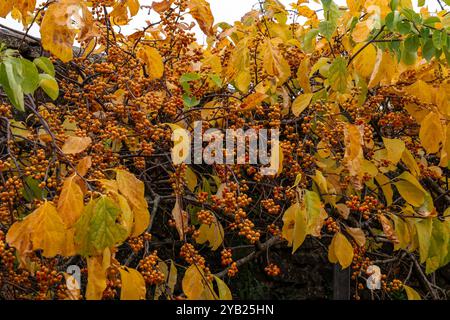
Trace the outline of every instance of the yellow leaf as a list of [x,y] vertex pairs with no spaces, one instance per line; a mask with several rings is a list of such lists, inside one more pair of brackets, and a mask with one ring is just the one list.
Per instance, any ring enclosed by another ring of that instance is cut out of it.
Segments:
[[107,276],[106,272],[109,267],[111,263],[111,258],[109,249],[108,248],[104,250],[102,255],[95,256],[87,258],[88,279],[86,291],[86,300],[102,300],[103,293],[107,286]]
[[406,285],[403,285],[404,290],[405,289],[408,299],[409,300],[422,300],[419,294],[412,288]]
[[121,289],[120,300],[141,300],[145,299],[146,293],[146,288],[145,281],[141,273],[134,269],[125,267],[120,267],[119,269],[121,280]]
[[218,289],[218,296],[220,300],[232,300],[232,295],[230,290],[226,284],[221,279],[216,276],[214,276]]
[[389,207],[392,203],[393,199],[393,195],[394,195],[390,180],[389,178],[382,174],[380,174],[375,177],[375,179],[380,186],[383,192],[384,196],[386,200],[386,203]]
[[190,167],[186,167],[185,178],[188,188],[191,192],[194,192],[195,188],[197,185],[197,176],[194,172]]
[[[358,74],[367,79],[371,76],[376,62],[377,56],[377,50],[375,46],[371,44],[367,45],[364,43],[360,43],[355,46],[353,50],[353,54],[355,54],[359,51],[358,55],[351,61],[353,65]],[[363,47],[366,45],[365,49]]]
[[361,132],[360,127],[352,124],[347,124],[344,130],[344,137],[345,147],[344,162],[351,176],[357,176],[359,179],[361,176],[361,169],[362,163],[364,159],[362,146],[363,144],[363,138]]
[[423,120],[421,124],[419,135],[420,140],[422,145],[428,153],[437,153],[440,148],[440,144],[444,139],[444,134],[443,129],[440,118],[438,114],[431,111]]
[[350,266],[352,262],[354,253],[353,248],[349,241],[347,239],[343,234],[339,232],[333,238],[332,243],[332,247],[334,250],[334,255],[342,267],[342,269],[344,269]]
[[152,47],[148,46],[144,46],[139,49],[137,53],[137,57],[145,64],[147,73],[152,80],[159,79],[163,76],[164,72],[164,66],[163,59],[158,50]]
[[213,27],[214,22],[214,18],[211,11],[210,6],[208,2],[204,0],[189,0],[188,3],[189,12],[199,25],[200,29],[207,35],[210,36],[214,34]]
[[306,93],[311,93],[310,81],[309,76],[311,67],[310,62],[311,61],[307,58],[302,60],[298,69],[297,74],[297,78],[301,87],[304,91]]
[[68,227],[72,227],[77,221],[80,217],[83,211],[84,203],[84,196],[82,191],[80,187],[76,182],[77,175],[72,175],[64,181],[60,196],[58,200],[57,208],[59,214]]
[[420,184],[415,177],[408,172],[404,172],[399,176],[397,177],[398,181],[394,183],[401,196],[410,204],[415,207],[420,207],[424,203],[425,199],[426,192]]
[[88,148],[92,141],[90,137],[86,137],[70,136],[65,142],[65,143],[62,148],[62,151],[66,154],[77,154],[82,152],[87,148]]
[[405,149],[405,144],[402,140],[398,139],[394,139],[384,138],[383,136],[383,141],[387,151],[387,158],[392,164],[396,165],[400,160],[402,156]]
[[46,202],[29,215],[23,220],[19,222],[15,222],[11,227],[7,233],[6,240],[10,246],[15,247],[20,254],[24,254],[28,251],[36,250],[40,249],[43,250],[43,256],[48,257],[52,257],[62,252],[65,238],[65,226],[57,212],[55,207],[51,203],[46,201]]
[[91,156],[87,156],[80,160],[76,167],[77,173],[81,175],[81,176],[85,176],[92,165],[92,158]]
[[115,194],[116,200],[117,198],[117,203],[121,211],[119,218],[119,221],[122,226],[126,229],[127,233],[127,237],[131,235],[132,233],[133,228],[134,216],[133,212],[128,203],[128,202],[125,197],[119,194]]
[[307,94],[302,94],[297,97],[294,101],[292,105],[292,111],[295,116],[299,116],[309,105],[311,101],[313,94],[311,93],[305,93]]
[[264,68],[268,75],[278,78],[278,84],[282,84],[287,81],[291,74],[290,67],[288,63],[284,58],[276,46],[283,41],[279,38],[275,39],[267,39],[265,43],[264,50],[264,55],[263,64]]
[[[42,21],[40,31],[42,44],[45,50],[48,50],[62,61],[65,62],[72,60],[73,56],[73,46],[75,37],[77,33],[77,29],[72,27],[71,20],[76,16],[76,20],[80,22],[80,28],[84,36],[92,33],[87,30],[94,28],[94,24],[85,23],[93,20],[90,12],[86,8],[86,4],[78,0],[61,0],[56,2],[51,3],[46,11]],[[79,16],[80,8],[82,12],[82,18]]]
[[195,265],[191,265],[186,271],[182,281],[182,289],[184,293],[189,300],[211,300],[215,298],[213,291],[213,287],[211,281],[207,280],[205,275],[203,271],[199,267]]
[[213,214],[214,220],[210,225],[202,224],[198,230],[200,235],[196,239],[196,243],[202,244],[208,241],[212,251],[217,250],[222,243],[224,238],[224,232],[223,228],[221,224]]
[[420,176],[421,171],[414,157],[408,149],[405,149],[401,159],[403,163],[407,166],[409,170],[413,175],[417,177]]
[[331,154],[331,152],[327,144],[324,140],[321,140],[317,145],[317,151],[318,155],[322,158],[328,158]]
[[328,251],[328,259],[331,263],[335,264],[338,263],[338,258],[336,257],[334,245],[335,245],[335,243],[334,236],[329,246]]
[[266,100],[267,95],[262,93],[256,92],[252,94],[251,94],[245,98],[240,108],[243,110],[249,110],[253,109],[257,106],[261,104],[262,100],[263,102],[265,98]]
[[371,31],[367,23],[367,21],[361,21],[356,24],[353,30],[352,35],[353,40],[358,43],[365,41],[368,37]]
[[10,0],[1,0],[0,3],[0,17],[4,18],[11,12],[13,8],[14,2]]
[[133,229],[131,236],[136,237],[143,233],[148,227],[150,223],[150,214],[148,210],[148,204],[145,198],[145,190],[144,183],[138,179],[132,174],[127,171],[123,170],[116,170],[116,179],[118,188],[120,192],[127,200],[132,210],[134,218],[134,222]]
[[395,215],[391,215],[392,220],[393,218],[394,223],[395,235],[396,233],[399,242],[394,244],[394,250],[404,249],[404,250],[408,249],[412,239],[411,238],[411,233],[410,228],[408,224],[404,222],[402,218]]
[[156,12],[161,13],[170,8],[171,4],[172,4],[173,0],[163,0],[159,2],[154,1],[152,4],[152,7]]
[[317,170],[315,170],[315,176],[312,176],[313,181],[316,183],[319,188],[320,192],[324,193],[328,193],[328,187],[326,179],[323,175],[321,171]]

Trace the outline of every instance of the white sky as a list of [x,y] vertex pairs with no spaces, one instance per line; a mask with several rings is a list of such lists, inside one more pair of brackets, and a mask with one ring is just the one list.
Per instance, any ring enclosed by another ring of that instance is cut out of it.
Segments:
[[[254,8],[258,8],[258,0],[209,0],[212,12],[215,18],[215,23],[222,22],[226,22],[231,24],[235,21],[239,20],[246,13]],[[132,20],[129,25],[125,26],[122,31],[124,34],[129,34],[136,30],[146,26],[146,21],[158,21],[159,16],[153,13],[149,16],[147,10],[142,9]],[[0,18],[0,23],[16,30],[23,30],[22,24],[8,16],[6,19]],[[426,1],[430,11],[436,10],[438,7],[436,0],[428,0]],[[40,38],[39,29],[36,25],[30,30],[29,34]],[[204,41],[205,37],[197,27],[195,31],[200,42]],[[311,0],[309,6],[313,9],[317,9],[321,7],[321,5]],[[296,0],[278,0],[287,7],[291,3],[296,2]],[[140,0],[141,5],[149,5],[154,1],[146,0]],[[333,1],[339,5],[346,5],[346,0],[335,0]],[[413,4],[417,6],[417,0],[412,0]],[[37,0],[39,2],[45,2]]]

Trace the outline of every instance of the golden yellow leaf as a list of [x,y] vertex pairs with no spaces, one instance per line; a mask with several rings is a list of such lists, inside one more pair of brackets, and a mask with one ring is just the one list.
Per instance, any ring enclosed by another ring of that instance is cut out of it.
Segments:
[[353,30],[352,35],[353,40],[357,43],[363,42],[363,41],[367,40],[368,37],[371,31],[367,23],[367,21],[360,21],[362,22],[358,22]]
[[441,142],[445,141],[444,140],[444,134],[443,129],[440,118],[438,113],[431,112],[422,120],[419,135],[420,140],[422,145],[427,152],[428,153],[436,153],[439,151]]
[[87,149],[92,142],[92,140],[90,137],[86,137],[70,136],[65,142],[62,148],[62,151],[66,154],[77,154],[82,152]]
[[405,148],[401,159],[403,163],[407,166],[411,173],[412,174],[417,177],[420,176],[421,172],[420,168],[417,163],[414,157],[409,150]]
[[170,8],[170,7],[173,2],[173,0],[163,0],[158,2],[154,1],[152,4],[152,7],[156,12],[161,13]]
[[386,204],[389,206],[392,204],[393,198],[394,193],[392,188],[390,179],[386,176],[384,174],[380,174],[375,177],[375,179],[381,188],[383,192],[384,196],[386,200]]
[[199,25],[200,29],[207,35],[210,36],[214,34],[213,26],[214,22],[214,18],[211,11],[209,3],[205,0],[189,0],[187,4],[188,4],[189,12]]
[[[116,180],[117,184],[115,184],[111,181],[106,180],[102,180],[102,184],[106,189],[117,193],[116,187],[126,199],[132,211],[133,221],[133,226],[131,236],[136,237],[146,231],[150,223],[150,214],[148,210],[148,204],[145,198],[145,190],[144,183],[135,177],[134,175],[127,171],[123,170],[116,170]],[[124,203],[120,204],[122,211],[122,222],[127,230],[129,227],[128,223],[131,216]]]
[[132,233],[133,228],[134,224],[134,214],[125,197],[119,194],[115,194],[116,200],[117,198],[117,203],[121,211],[119,218],[119,221],[122,226],[126,229],[127,233],[127,237],[131,235]]
[[313,180],[317,185],[318,186],[321,193],[328,193],[328,187],[326,179],[323,175],[321,171],[317,170],[315,170],[315,175],[311,177]]
[[55,208],[50,202],[46,201],[32,213],[27,216],[23,221],[13,223],[6,236],[6,240],[9,245],[16,248],[17,251],[22,255],[30,251],[41,249],[44,257],[51,257],[62,253],[65,239],[65,226]]
[[287,240],[289,245],[293,247],[293,253],[299,248],[304,241],[306,237],[307,233],[307,220],[305,207],[296,202],[288,208],[285,212],[283,216],[283,223],[282,234],[283,238]]
[[404,172],[399,176],[397,177],[398,181],[394,183],[401,196],[410,204],[415,207],[420,207],[424,203],[425,199],[426,192],[420,184],[415,177],[408,172]]
[[92,158],[91,156],[87,156],[80,160],[76,167],[77,173],[81,175],[81,176],[85,176],[92,165]]
[[59,214],[67,226],[68,227],[72,227],[77,221],[80,217],[83,211],[84,205],[84,196],[82,191],[80,187],[76,181],[77,175],[72,175],[64,181],[60,196],[58,200],[57,208]]
[[344,269],[350,266],[352,262],[354,253],[353,248],[351,244],[343,234],[339,232],[340,233],[336,233],[332,240],[331,246],[334,252],[334,256],[343,268]]
[[184,293],[189,300],[211,300],[215,298],[212,284],[206,277],[203,271],[199,267],[195,265],[191,265],[186,271],[183,278],[182,283],[182,289]]
[[364,158],[362,144],[363,146],[363,140],[360,127],[352,124],[347,124],[344,130],[344,137],[345,147],[344,162],[351,176],[361,177],[361,168]]
[[[14,3],[12,0],[0,0],[0,17],[4,18],[12,11]],[[33,8],[34,10],[34,7]]]
[[367,79],[372,75],[376,63],[377,55],[377,50],[375,46],[371,44],[367,45],[364,43],[360,43],[355,46],[353,50],[353,54],[355,54],[359,51],[358,55],[352,60],[352,64],[359,75]]
[[85,35],[90,33],[85,28],[93,28],[94,24],[89,25],[85,23],[92,20],[91,13],[86,8],[86,4],[78,0],[59,0],[59,1],[51,3],[46,11],[42,21],[40,30],[42,43],[43,47],[64,62],[72,61],[73,55],[73,44],[78,30],[72,27],[71,22],[72,16],[77,16],[81,8],[83,16],[76,19],[81,22],[81,29]]
[[309,76],[311,69],[310,61],[307,57],[307,59],[303,59],[298,69],[297,74],[297,78],[301,87],[302,87],[305,93],[311,93],[310,79]]
[[263,102],[265,98],[266,100],[267,95],[262,93],[257,92],[251,94],[245,98],[240,108],[243,110],[249,110],[253,109],[257,106],[261,104],[262,100]]
[[214,221],[210,225],[202,224],[198,230],[200,235],[196,239],[196,243],[202,244],[208,241],[212,251],[216,251],[223,242],[224,236],[224,232],[223,228],[221,224],[217,219],[213,213]]
[[106,272],[109,267],[111,263],[111,258],[109,249],[108,248],[104,250],[102,255],[95,256],[87,258],[88,279],[86,291],[86,300],[102,300],[103,293],[107,286],[107,276]]
[[284,58],[276,46],[283,41],[279,38],[275,39],[267,39],[264,46],[264,60],[263,64],[264,68],[268,75],[272,76],[277,78],[280,85],[287,81],[291,74],[290,67],[288,63]]
[[394,139],[384,138],[383,136],[383,141],[387,151],[387,160],[389,160],[393,165],[397,164],[400,160],[402,156],[405,149],[405,144],[402,140],[398,139]]
[[158,50],[152,47],[148,46],[144,46],[139,49],[137,53],[137,57],[145,64],[147,73],[152,80],[159,79],[163,76],[164,72],[164,64],[163,59]]
[[295,116],[299,116],[309,105],[311,101],[313,94],[311,93],[305,93],[307,94],[302,94],[297,97],[294,101],[292,105],[292,111]]
[[403,285],[404,290],[405,289],[408,299],[409,300],[422,300],[419,294],[412,288],[406,285]]
[[216,282],[218,290],[218,296],[219,300],[232,300],[232,295],[229,287],[225,284],[226,283],[216,276],[214,276],[214,279]]
[[146,293],[146,288],[145,281],[141,273],[134,269],[125,267],[120,267],[119,269],[121,280],[121,289],[120,300],[141,300],[145,299]]

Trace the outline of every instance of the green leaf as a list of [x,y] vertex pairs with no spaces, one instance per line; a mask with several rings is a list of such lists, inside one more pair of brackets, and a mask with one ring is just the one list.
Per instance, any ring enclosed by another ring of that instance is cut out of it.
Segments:
[[433,43],[431,39],[428,39],[425,43],[422,48],[422,54],[425,59],[429,62],[434,56],[436,51]]
[[347,78],[348,74],[347,69],[347,63],[345,59],[341,57],[337,57],[332,63],[329,69],[328,76],[328,81],[331,87],[336,91],[341,93],[345,93],[347,86]]
[[95,200],[91,200],[86,206],[83,213],[75,226],[75,241],[79,248],[80,254],[87,256],[95,254],[102,251],[104,249],[115,245],[124,241],[127,235],[126,229],[117,222],[120,213],[120,209],[111,199],[106,196],[102,196]]
[[24,104],[24,94],[22,88],[20,84],[22,80],[19,73],[16,72],[16,64],[13,58],[8,58],[3,61],[0,65],[0,83],[13,106],[19,110],[23,112],[25,111]]
[[445,46],[447,42],[447,38],[446,33],[439,31],[441,30],[436,30],[433,32],[432,39],[433,43],[436,49],[442,49],[444,45]]
[[39,84],[40,86],[44,91],[52,100],[56,100],[58,98],[59,94],[59,87],[55,79],[51,76],[47,74],[40,74],[39,77],[40,81]]
[[317,29],[312,29],[306,33],[303,40],[303,47],[306,52],[311,52],[313,49],[313,42],[316,38],[320,31]]
[[417,234],[419,245],[420,263],[424,263],[428,257],[428,253],[429,251],[431,238],[432,228],[432,220],[431,218],[427,218],[425,219],[421,219],[415,223]]
[[428,256],[426,260],[426,273],[429,274],[435,271],[440,267],[444,266],[445,262],[448,252],[448,246],[449,236],[448,229],[446,225],[447,221],[442,223],[439,219],[435,218],[432,221],[432,231],[431,235],[429,248],[428,252]]
[[53,64],[50,59],[49,59],[46,57],[39,57],[35,59],[34,59],[33,63],[41,70],[52,77],[55,77],[55,69]]
[[210,74],[209,76],[210,78],[214,83],[217,87],[221,88],[222,86],[222,80],[219,75],[215,74]]
[[89,237],[90,227],[91,220],[94,213],[94,209],[96,202],[91,199],[88,204],[84,208],[83,213],[75,225],[75,235],[74,239],[75,243],[79,249],[79,253],[84,256],[88,256],[93,255],[97,253],[97,251],[94,246]]
[[34,200],[35,199],[41,200],[47,196],[47,192],[46,190],[39,187],[40,182],[30,177],[26,177],[24,180],[24,186],[22,189],[22,194],[26,200],[30,202]]
[[321,21],[319,24],[319,30],[322,35],[329,41],[330,41],[332,36],[335,31],[337,26],[336,23],[334,23],[330,21]]
[[31,62],[25,59],[20,59],[21,65],[22,63],[21,70],[21,75],[22,79],[23,79],[21,83],[22,89],[25,94],[30,94],[34,92],[39,86],[39,76],[38,71],[35,65]]
[[120,213],[120,209],[111,199],[106,196],[102,196],[97,201],[94,210],[92,218],[90,222],[90,239],[95,247],[99,250],[105,249],[125,240],[127,233],[125,228],[117,223],[117,219]]
[[199,100],[194,97],[189,96],[188,94],[184,94],[183,96],[183,100],[184,104],[187,108],[191,108],[197,106],[200,102],[200,100]]
[[422,21],[422,17],[413,10],[408,8],[404,8],[401,10],[401,14],[405,16],[407,19],[416,24],[420,24]]
[[397,29],[399,33],[403,35],[408,34],[411,30],[411,24],[409,21],[405,20],[402,20],[397,22]]

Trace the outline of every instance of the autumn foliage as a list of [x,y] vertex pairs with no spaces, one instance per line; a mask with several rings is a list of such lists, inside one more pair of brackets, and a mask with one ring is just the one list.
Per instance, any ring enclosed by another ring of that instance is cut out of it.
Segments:
[[[450,16],[444,5],[439,12],[429,12],[423,0],[415,11],[410,0],[348,0],[344,8],[329,0],[322,0],[322,10],[314,11],[302,0],[286,8],[276,0],[262,1],[233,25],[214,20],[207,0],[165,0],[157,2],[132,0],[52,0],[36,7],[36,0],[0,0],[0,17],[9,15],[23,23],[25,29],[39,25],[43,55],[33,60],[13,48],[0,48],[0,298],[11,299],[229,299],[238,296],[229,287],[230,279],[239,279],[239,268],[261,255],[265,260],[262,270],[273,280],[285,271],[270,254],[276,247],[292,247],[292,255],[302,251],[305,239],[312,238],[319,242],[330,263],[351,271],[352,298],[401,299],[445,299],[450,286],[439,278],[439,271],[450,262],[450,198],[448,177],[450,161]],[[173,164],[171,156],[173,131],[179,127],[192,131],[200,120],[204,129],[279,129],[281,162],[276,175],[261,176],[259,164]],[[149,19],[148,26],[129,35],[120,30],[142,11],[157,13],[158,19]],[[197,25],[207,37],[206,44],[198,43],[192,28]],[[379,276],[380,287],[370,292],[366,285],[367,279]],[[68,273],[68,267],[74,265],[82,268],[79,279]]]

